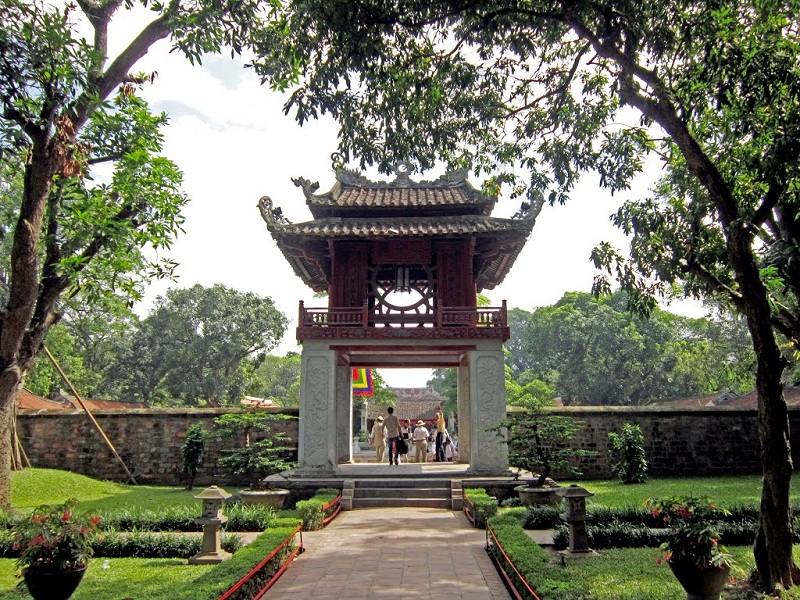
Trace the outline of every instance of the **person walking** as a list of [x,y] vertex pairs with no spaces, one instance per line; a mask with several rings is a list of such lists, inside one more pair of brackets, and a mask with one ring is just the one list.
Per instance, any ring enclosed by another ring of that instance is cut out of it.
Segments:
[[441,405],[440,404],[436,414],[436,427],[435,450],[435,460],[438,462],[444,462],[445,458],[443,445],[445,432],[445,420],[442,411]]
[[378,416],[374,424],[369,439],[371,445],[375,448],[376,454],[376,462],[380,464],[383,462],[384,455],[386,444],[386,439],[384,421],[383,416]]
[[411,442],[410,425],[410,421],[406,420],[400,420],[400,436],[404,442],[400,445],[406,452],[400,452],[400,457],[401,455],[403,461],[409,462],[409,454]]
[[388,416],[384,419],[384,426],[386,433],[386,439],[389,451],[389,464],[394,465],[399,464],[398,441],[400,438],[400,426],[398,418],[394,414],[394,408],[390,406],[387,409]]
[[424,421],[420,420],[417,423],[412,435],[412,439],[415,447],[415,462],[419,463],[422,462],[427,462],[427,452],[429,432],[425,426]]

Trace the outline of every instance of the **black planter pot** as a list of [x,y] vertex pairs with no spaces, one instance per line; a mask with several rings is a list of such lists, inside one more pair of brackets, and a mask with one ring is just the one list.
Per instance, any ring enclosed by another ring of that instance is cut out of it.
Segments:
[[718,600],[721,592],[728,581],[730,569],[727,565],[721,568],[710,566],[703,569],[690,562],[669,561],[669,565],[673,573],[687,593],[687,600]]
[[30,595],[36,600],[68,600],[77,588],[85,573],[87,566],[76,570],[51,572],[37,571],[24,573],[24,579]]

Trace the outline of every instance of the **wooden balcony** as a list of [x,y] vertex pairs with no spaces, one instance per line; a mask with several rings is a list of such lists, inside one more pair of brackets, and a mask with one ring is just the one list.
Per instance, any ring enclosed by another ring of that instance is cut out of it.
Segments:
[[306,308],[302,300],[299,307],[297,339],[301,341],[305,339],[394,339],[398,338],[441,339],[508,339],[510,335],[507,318],[507,306],[504,300],[501,307],[439,307],[434,313],[420,314],[411,312],[384,314],[373,313],[365,301],[363,307],[340,307]]

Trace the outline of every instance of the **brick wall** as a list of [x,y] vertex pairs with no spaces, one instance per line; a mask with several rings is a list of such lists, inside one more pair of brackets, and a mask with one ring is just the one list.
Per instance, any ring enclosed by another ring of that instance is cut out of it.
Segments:
[[[641,427],[651,474],[661,476],[679,476],[748,473],[760,473],[757,410],[729,407],[672,409],[668,408],[590,407],[569,407],[552,410],[556,413],[573,417],[582,422],[582,428],[573,441],[575,446],[598,453],[595,457],[583,461],[580,466],[586,478],[606,478],[613,477],[609,462],[608,447],[608,432],[619,432],[625,422],[637,424]],[[789,408],[790,427],[794,464],[800,457],[800,410]]]
[[[204,423],[207,430],[211,430],[213,419],[232,409],[139,409],[120,411],[95,411],[93,415],[139,484],[177,484],[182,458],[180,449],[189,426],[196,422]],[[45,411],[20,411],[17,418],[17,428],[25,453],[33,466],[69,470],[100,479],[126,481],[128,476],[85,413],[80,411],[49,410]],[[213,483],[228,484],[231,482],[217,472],[216,463],[223,445],[219,442],[209,441],[196,480],[196,485],[207,485]],[[276,421],[276,428],[292,439],[295,446],[298,438],[298,423],[296,419]],[[278,412],[297,417],[297,409],[283,409]],[[228,440],[225,447],[237,442]]]
[[[760,471],[757,416],[756,409],[716,408],[667,409],[663,408],[592,407],[569,407],[553,411],[579,419],[583,426],[574,441],[575,445],[598,454],[580,464],[586,478],[612,478],[608,454],[608,432],[620,431],[624,422],[639,424],[642,428],[651,475],[676,476],[727,473],[755,473]],[[181,462],[180,448],[188,426],[200,420],[210,430],[213,418],[231,409],[154,409],[126,411],[97,411],[94,415],[140,484],[176,484]],[[101,479],[125,481],[126,474],[83,411],[22,411],[18,416],[18,430],[27,456],[34,466],[70,470]],[[209,442],[196,484],[229,483],[217,472],[216,463],[221,448],[217,442]],[[790,409],[792,443],[795,465],[800,459],[800,410]],[[298,435],[298,420],[278,421],[280,429],[296,442]],[[297,417],[297,409],[281,409],[283,413]]]

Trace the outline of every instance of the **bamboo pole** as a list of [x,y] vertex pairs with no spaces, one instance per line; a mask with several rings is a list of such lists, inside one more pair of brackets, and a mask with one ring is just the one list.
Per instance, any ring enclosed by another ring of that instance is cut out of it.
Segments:
[[137,484],[136,480],[116,450],[113,444],[97,421],[87,407],[69,379],[47,347],[43,346],[44,351],[58,372],[69,388],[71,392],[90,419],[112,452],[115,457],[120,463],[128,476],[130,481],[135,485]]

